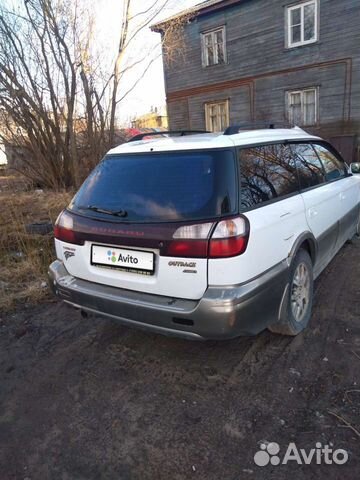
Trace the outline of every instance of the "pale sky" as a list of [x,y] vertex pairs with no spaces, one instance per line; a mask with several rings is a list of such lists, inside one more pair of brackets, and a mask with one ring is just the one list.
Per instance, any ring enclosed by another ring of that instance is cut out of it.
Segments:
[[[161,58],[154,62],[146,74],[144,78],[119,106],[118,119],[121,122],[127,122],[132,117],[149,112],[152,106],[160,107],[165,105],[165,93],[163,75],[163,67]],[[116,48],[122,17],[121,10],[122,0],[98,0],[96,16],[98,24],[99,34],[106,50],[111,51]],[[138,36],[136,42],[132,47],[133,57],[135,59],[144,52],[149,52],[149,56],[156,49],[160,49],[160,34],[151,32],[150,28],[146,27]],[[202,0],[173,0],[160,14],[157,20],[166,18],[180,11],[202,2]],[[124,80],[123,85],[123,89],[127,90],[140,75],[144,68],[144,64],[138,70]],[[134,0],[135,7],[144,10],[155,1],[153,0]],[[156,23],[155,19],[152,23]]]

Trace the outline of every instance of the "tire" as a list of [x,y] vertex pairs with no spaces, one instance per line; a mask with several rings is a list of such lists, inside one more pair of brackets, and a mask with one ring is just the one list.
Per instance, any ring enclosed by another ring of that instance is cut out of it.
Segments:
[[289,287],[287,293],[284,318],[280,321],[268,327],[271,332],[291,336],[295,336],[305,329],[308,324],[311,317],[313,300],[313,265],[310,256],[306,250],[300,249],[297,253],[291,265],[289,273]]

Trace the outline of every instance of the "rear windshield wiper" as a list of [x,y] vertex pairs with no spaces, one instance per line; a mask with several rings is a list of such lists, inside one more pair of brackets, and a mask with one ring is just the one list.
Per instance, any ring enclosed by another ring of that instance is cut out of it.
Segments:
[[89,210],[95,211],[96,212],[114,216],[123,217],[123,218],[127,216],[129,214],[124,210],[115,211],[99,207],[91,205],[90,205],[86,207]]

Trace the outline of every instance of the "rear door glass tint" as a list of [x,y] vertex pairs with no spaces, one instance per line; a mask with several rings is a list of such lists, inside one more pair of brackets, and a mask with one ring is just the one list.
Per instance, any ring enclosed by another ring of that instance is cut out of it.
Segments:
[[247,209],[255,207],[262,203],[281,198],[299,191],[299,186],[295,163],[289,146],[281,144],[270,145],[240,149],[240,156],[241,203],[242,209]]
[[321,184],[325,182],[325,175],[322,163],[320,162],[319,158],[311,144],[293,144],[291,147],[296,163],[298,170],[300,185],[302,189],[310,188]]

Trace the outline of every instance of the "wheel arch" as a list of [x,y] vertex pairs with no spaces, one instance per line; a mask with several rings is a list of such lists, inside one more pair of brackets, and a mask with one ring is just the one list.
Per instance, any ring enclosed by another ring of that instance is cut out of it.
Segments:
[[311,232],[305,232],[299,236],[294,243],[289,253],[289,258],[292,262],[292,260],[301,248],[305,249],[309,254],[312,261],[313,267],[315,264],[317,259],[318,249],[317,242],[314,236]]
[[[294,243],[290,251],[288,256],[289,262],[289,269],[292,262],[299,250],[303,248],[308,252],[313,265],[314,267],[316,262],[317,258],[318,249],[317,242],[314,236],[311,232],[305,232],[299,236]],[[281,333],[289,335],[293,335],[286,326],[287,320],[288,297],[290,285],[287,281],[279,307],[277,323],[267,328],[271,331],[277,333]]]

